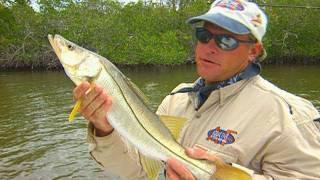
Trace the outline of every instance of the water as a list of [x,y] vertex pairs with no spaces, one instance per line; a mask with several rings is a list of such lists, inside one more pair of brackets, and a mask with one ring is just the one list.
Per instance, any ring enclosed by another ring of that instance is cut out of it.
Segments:
[[[72,99],[72,90],[74,86],[70,80],[65,76],[63,72],[0,72],[0,79],[0,175],[1,179],[114,179],[114,177],[100,169],[98,165],[92,160],[88,153],[88,148],[85,141],[86,133],[86,121],[82,118],[78,116],[72,124],[67,121],[68,115],[74,103]],[[126,75],[136,83],[149,98],[154,110],[164,97],[180,82],[192,82],[197,77],[193,66],[180,66],[182,67],[166,68],[159,69],[148,68],[122,69]],[[320,81],[319,77],[320,71],[320,66],[268,66],[263,69],[263,76],[275,83],[284,89],[311,100],[318,110],[320,110]]]

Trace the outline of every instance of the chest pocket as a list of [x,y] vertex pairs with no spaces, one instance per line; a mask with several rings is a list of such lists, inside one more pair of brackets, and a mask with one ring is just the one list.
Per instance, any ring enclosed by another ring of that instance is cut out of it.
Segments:
[[209,153],[217,156],[223,159],[227,163],[237,163],[238,159],[238,154],[236,150],[231,146],[233,145],[228,145],[224,146],[217,144],[213,144],[205,143],[203,144],[196,144],[196,145],[204,148],[208,150]]
[[[230,148],[228,148],[228,150],[221,151],[221,149],[217,149],[213,150],[216,155],[224,159],[226,161],[224,162],[231,163],[237,163],[238,159],[238,156],[236,152]],[[235,152],[232,152],[233,151]]]

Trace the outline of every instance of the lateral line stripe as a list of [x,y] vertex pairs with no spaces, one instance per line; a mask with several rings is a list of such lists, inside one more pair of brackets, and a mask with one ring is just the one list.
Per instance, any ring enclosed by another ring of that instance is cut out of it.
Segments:
[[[169,151],[178,156],[182,159],[201,169],[206,172],[207,172],[206,170],[201,168],[197,166],[193,163],[188,160],[183,158],[183,157],[171,150],[160,141],[153,137],[152,135],[145,127],[138,119],[132,108],[129,105],[128,101],[125,95],[124,94],[122,87],[121,89],[118,83],[111,74],[106,71],[112,78],[119,88],[121,93],[123,96],[127,104],[134,115],[143,129],[145,129],[148,134],[156,141],[162,145]],[[104,65],[103,67],[105,68]],[[139,95],[138,97],[140,98]],[[148,108],[147,105],[146,107]],[[208,173],[210,173],[209,171]]]

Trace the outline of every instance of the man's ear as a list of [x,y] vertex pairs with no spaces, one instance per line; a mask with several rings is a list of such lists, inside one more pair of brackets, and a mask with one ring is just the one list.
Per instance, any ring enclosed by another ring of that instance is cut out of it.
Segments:
[[249,52],[249,61],[252,62],[262,53],[263,45],[261,43],[257,42],[258,43],[253,44],[250,49]]

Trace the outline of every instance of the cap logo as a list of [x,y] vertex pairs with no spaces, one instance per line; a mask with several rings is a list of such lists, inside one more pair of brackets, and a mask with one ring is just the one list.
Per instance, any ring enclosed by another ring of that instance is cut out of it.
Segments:
[[262,23],[262,21],[261,14],[258,14],[258,15],[254,17],[251,21],[252,24],[256,27],[260,26]]
[[231,144],[235,142],[235,139],[233,135],[231,134],[237,134],[237,132],[233,130],[226,130],[219,128],[221,127],[217,127],[214,129],[209,130],[207,134],[207,138],[205,138],[209,141],[213,141],[216,144],[221,144],[222,146],[226,144]]
[[245,9],[244,8],[241,3],[240,0],[222,0],[218,2],[214,5],[217,7],[228,8],[226,9],[233,10],[237,10],[241,11]]

